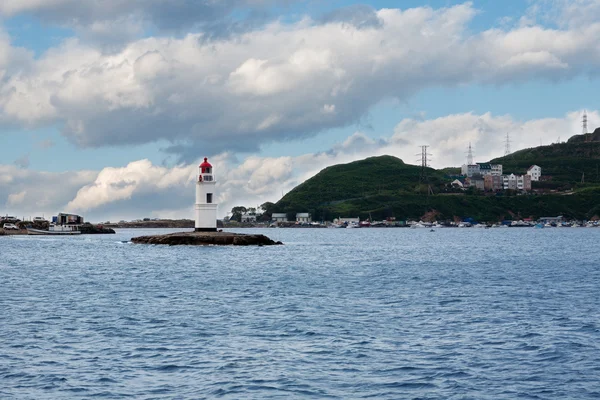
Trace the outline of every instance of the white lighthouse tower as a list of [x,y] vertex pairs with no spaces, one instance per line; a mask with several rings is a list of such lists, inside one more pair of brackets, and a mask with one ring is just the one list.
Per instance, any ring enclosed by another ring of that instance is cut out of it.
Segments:
[[195,231],[200,232],[206,232],[217,231],[217,204],[214,203],[216,182],[213,175],[213,168],[205,156],[203,163],[199,167],[198,179],[196,183],[195,223]]

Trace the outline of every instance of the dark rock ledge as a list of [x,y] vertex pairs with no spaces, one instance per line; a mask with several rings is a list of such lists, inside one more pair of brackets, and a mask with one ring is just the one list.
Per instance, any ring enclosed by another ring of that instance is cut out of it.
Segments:
[[141,244],[178,245],[228,245],[247,246],[256,245],[260,246],[267,245],[280,245],[284,243],[274,241],[266,236],[259,234],[243,234],[227,232],[180,232],[171,234],[161,235],[144,236],[132,238],[130,242]]

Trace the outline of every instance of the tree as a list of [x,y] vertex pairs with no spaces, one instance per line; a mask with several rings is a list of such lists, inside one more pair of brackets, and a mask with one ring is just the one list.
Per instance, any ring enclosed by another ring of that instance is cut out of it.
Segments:
[[232,208],[230,220],[234,220],[238,222],[241,222],[242,214],[243,214],[247,212],[247,208],[243,206],[237,206]]
[[268,214],[270,215],[272,214],[275,207],[275,204],[271,202],[266,202],[261,205],[260,204],[260,209],[263,210],[264,214]]

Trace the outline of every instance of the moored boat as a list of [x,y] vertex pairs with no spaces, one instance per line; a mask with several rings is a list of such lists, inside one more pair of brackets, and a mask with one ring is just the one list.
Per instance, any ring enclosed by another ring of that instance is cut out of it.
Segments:
[[31,228],[27,228],[28,235],[78,235],[82,233],[79,231],[77,226],[65,225],[59,225],[51,224],[48,230],[44,230]]

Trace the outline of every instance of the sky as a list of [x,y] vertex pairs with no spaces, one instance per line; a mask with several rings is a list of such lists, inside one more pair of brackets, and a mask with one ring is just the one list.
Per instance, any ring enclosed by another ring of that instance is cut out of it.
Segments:
[[600,107],[596,96],[600,74],[600,0],[395,0],[38,0],[3,0],[0,4],[0,206],[0,213],[21,217],[50,216],[62,212],[78,213],[91,222],[145,218],[193,218],[194,188],[198,165],[203,157],[210,157],[217,181],[219,218],[238,205],[250,207],[279,200],[285,193],[328,166],[388,154],[417,165],[421,145],[428,145],[434,168],[463,165],[470,142],[477,162],[504,155],[507,133],[513,150],[558,142],[582,132],[582,112],[587,111],[590,132],[600,125]]

